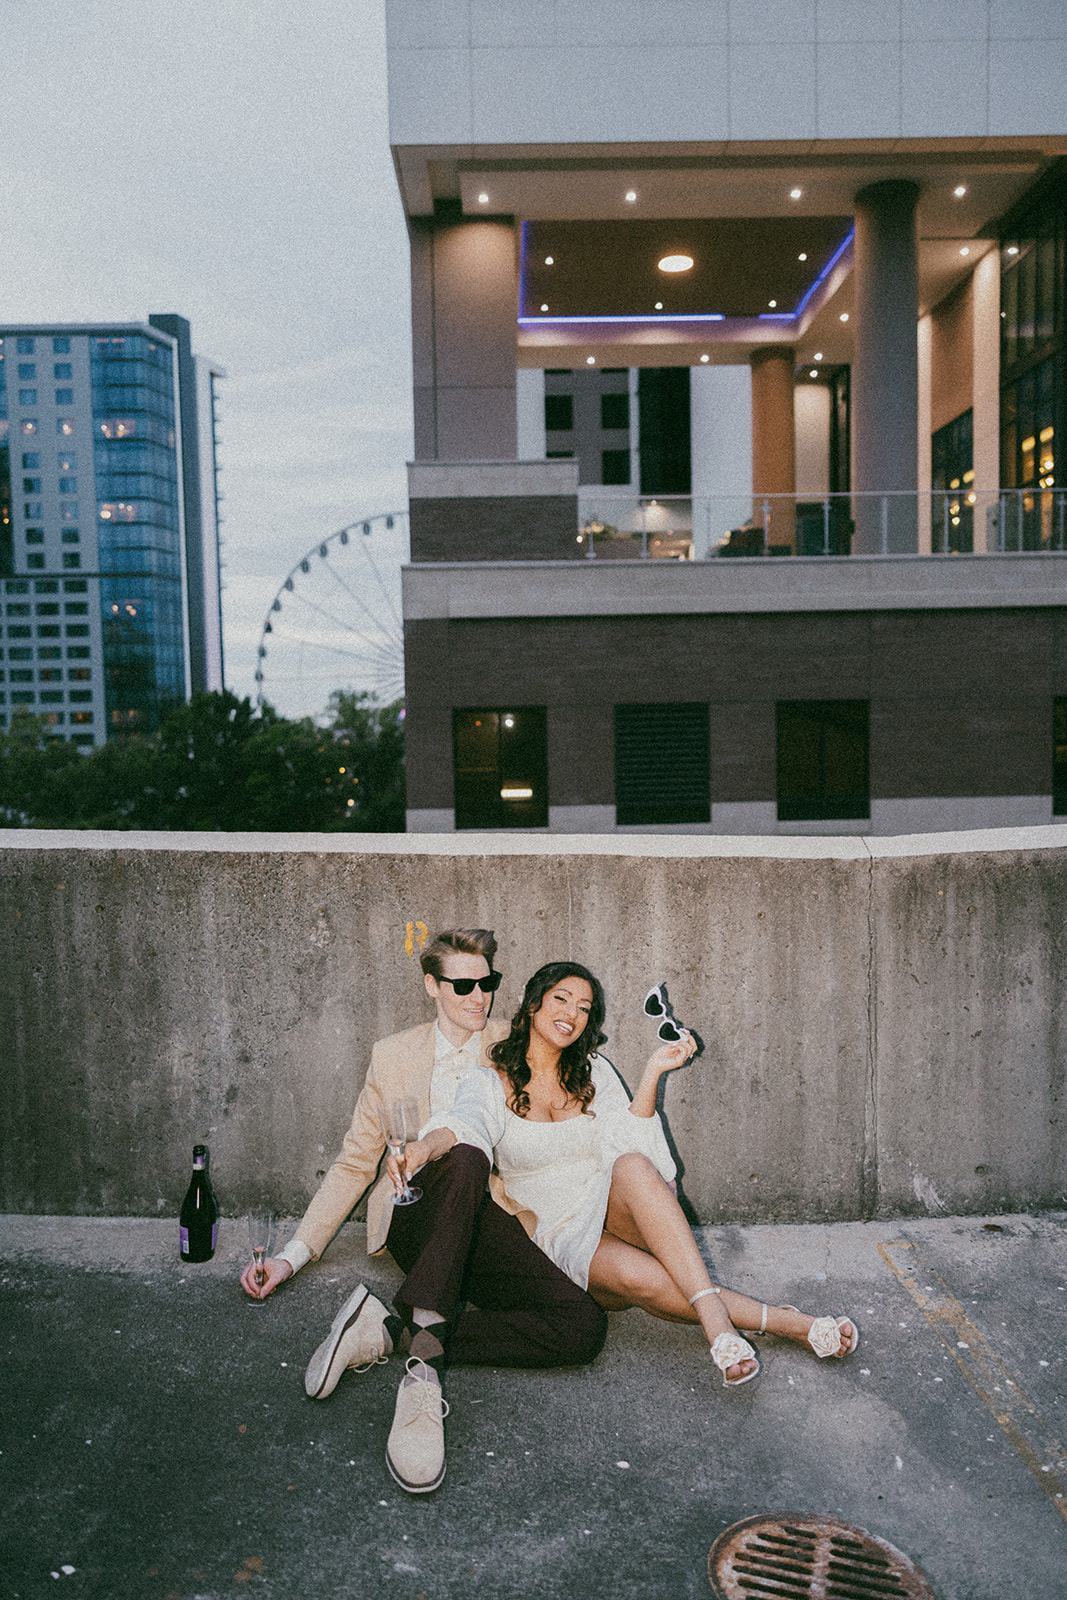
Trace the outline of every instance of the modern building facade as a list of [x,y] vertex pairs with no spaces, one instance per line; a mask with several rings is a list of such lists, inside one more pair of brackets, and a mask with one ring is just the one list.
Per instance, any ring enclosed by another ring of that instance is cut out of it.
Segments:
[[906,831],[1042,822],[1067,813],[1067,489],[1057,451],[1067,420],[1067,11],[1054,0],[964,0],[933,10],[916,0],[713,0],[648,7],[588,0],[511,15],[471,0],[387,3],[392,149],[411,236],[416,458],[410,469],[412,560],[405,579],[409,826],[737,832]]
[[0,726],[20,707],[48,717],[57,734],[87,748],[127,732],[152,730],[168,706],[197,690],[223,687],[216,468],[215,389],[222,370],[193,356],[188,321],[167,313],[142,324],[58,325],[0,327],[0,649]]

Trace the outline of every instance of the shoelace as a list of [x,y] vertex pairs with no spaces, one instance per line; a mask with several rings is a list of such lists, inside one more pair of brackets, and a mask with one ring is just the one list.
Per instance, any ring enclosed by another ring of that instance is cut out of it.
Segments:
[[407,1419],[410,1423],[423,1414],[444,1418],[450,1413],[450,1406],[441,1393],[439,1386],[426,1379],[415,1377],[413,1384],[406,1386],[417,1390],[413,1398],[412,1415]]
[[388,1365],[388,1358],[383,1352],[383,1348],[379,1348],[372,1355],[371,1359],[361,1364],[353,1365],[351,1369],[358,1374],[364,1373],[375,1365]]

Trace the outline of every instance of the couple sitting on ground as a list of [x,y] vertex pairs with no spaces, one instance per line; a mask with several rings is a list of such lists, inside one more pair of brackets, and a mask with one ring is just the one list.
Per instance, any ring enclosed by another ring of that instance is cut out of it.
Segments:
[[[320,1254],[376,1175],[386,1146],[382,1117],[397,1098],[414,1102],[421,1133],[399,1158],[391,1153],[368,1202],[368,1252],[388,1249],[406,1275],[390,1310],[361,1284],[349,1295],[307,1369],[307,1393],[325,1399],[348,1367],[362,1370],[396,1352],[407,1358],[385,1456],[394,1480],[412,1494],[436,1489],[445,1473],[442,1373],[445,1363],[549,1368],[591,1361],[604,1345],[607,1310],[637,1306],[663,1319],[700,1325],[727,1386],[745,1383],[760,1371],[753,1348],[736,1330],[778,1334],[810,1345],[819,1356],[847,1355],[858,1347],[859,1330],[853,1318],[811,1317],[790,1306],[772,1306],[713,1284],[672,1187],[675,1172],[656,1109],[657,1081],[693,1056],[697,1042],[682,1028],[649,1057],[632,1102],[609,1062],[598,1054],[605,1012],[602,985],[584,967],[567,961],[544,966],[531,978],[510,1028],[488,1020],[500,976],[492,967],[497,943],[488,929],[443,931],[422,953],[421,965],[437,1019],[378,1042],[341,1150],[287,1247],[266,1263],[266,1281],[258,1287],[250,1265],[241,1279],[246,1292],[261,1299]],[[417,1170],[423,1197],[413,1205],[394,1205],[394,1197]]]

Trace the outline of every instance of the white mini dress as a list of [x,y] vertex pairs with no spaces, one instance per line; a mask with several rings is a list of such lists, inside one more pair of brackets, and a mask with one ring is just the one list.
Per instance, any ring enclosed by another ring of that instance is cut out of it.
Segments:
[[507,1106],[503,1081],[495,1071],[478,1066],[468,1070],[459,1083],[451,1109],[429,1120],[423,1132],[448,1127],[459,1142],[481,1148],[496,1168],[512,1206],[537,1218],[531,1234],[540,1248],[580,1287],[587,1288],[590,1261],[601,1239],[614,1163],[622,1153],[637,1152],[647,1155],[667,1182],[677,1173],[657,1113],[647,1119],[631,1113],[629,1097],[611,1062],[601,1056],[592,1056],[590,1063],[595,1095],[589,1112],[558,1122],[530,1121],[515,1114]]

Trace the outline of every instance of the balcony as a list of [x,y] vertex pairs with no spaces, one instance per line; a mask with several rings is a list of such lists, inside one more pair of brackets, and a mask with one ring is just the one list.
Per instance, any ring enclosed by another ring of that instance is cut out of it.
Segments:
[[586,559],[700,561],[725,558],[895,556],[1062,554],[1067,548],[1067,491],[1050,487],[980,490],[963,487],[920,494],[906,492],[704,497],[638,497],[629,492],[587,486],[578,490],[578,543]]

